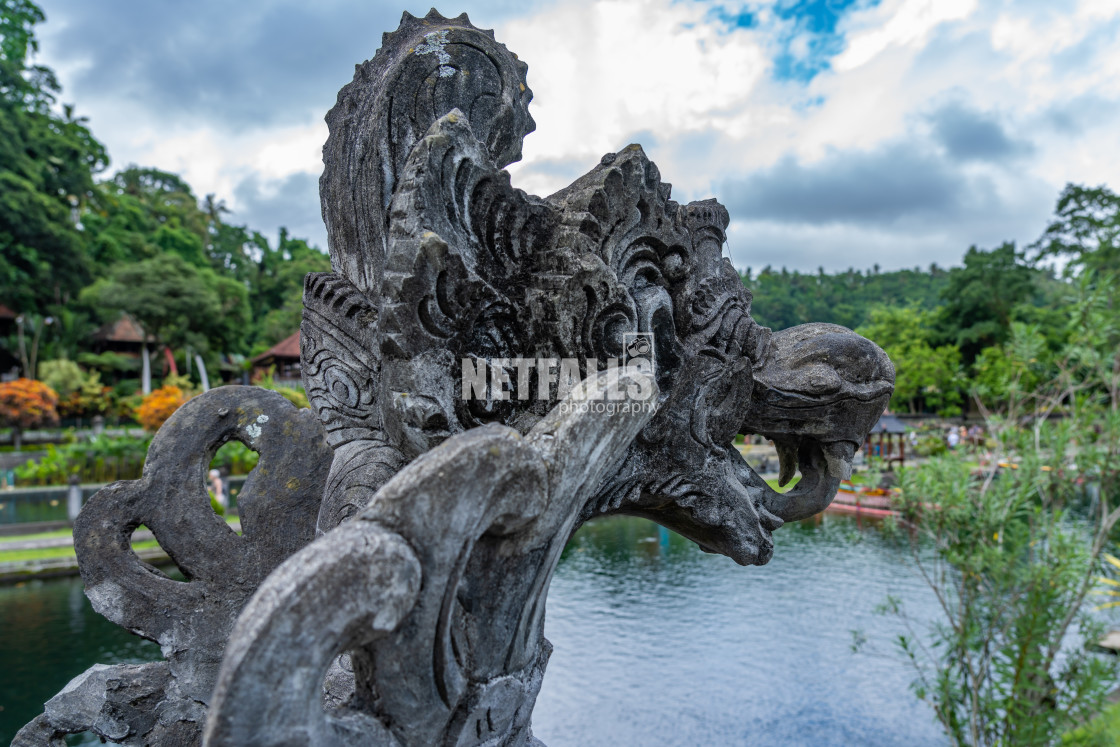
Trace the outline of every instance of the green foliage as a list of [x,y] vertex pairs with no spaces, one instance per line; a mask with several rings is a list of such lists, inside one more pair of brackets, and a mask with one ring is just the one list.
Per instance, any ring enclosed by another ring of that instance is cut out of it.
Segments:
[[1053,357],[1047,346],[1047,340],[1038,327],[1016,322],[1011,325],[1010,339],[1005,344],[984,349],[974,363],[973,388],[974,396],[987,407],[997,410],[1005,410],[1012,399],[1036,390],[1055,374]]
[[[987,469],[978,473],[954,454],[905,471],[898,508],[915,529],[911,536],[914,561],[941,603],[942,619],[927,636],[912,630],[900,638],[902,650],[916,670],[915,692],[932,705],[947,733],[959,744],[1050,744],[1098,711],[1117,673],[1116,661],[1095,655],[1078,643],[1100,635],[1100,623],[1089,614],[1088,596],[1097,584],[1120,512],[1114,504],[1120,492],[1120,316],[1110,310],[1118,289],[1114,278],[1085,279],[1070,315],[1069,341],[1052,362],[1053,375],[1027,390],[1021,372],[1007,391],[1006,414],[987,420],[995,451]],[[1005,350],[1016,356],[1030,356],[1040,345],[1025,331]],[[1011,360],[1010,371],[1029,371],[1031,358]],[[1088,494],[1093,501],[1088,512],[1078,511]],[[923,543],[933,549],[932,557],[921,550]]]
[[937,593],[944,617],[932,635],[932,648],[923,648],[920,635],[903,637],[903,650],[917,668],[916,694],[932,704],[947,733],[959,744],[1047,744],[1098,710],[1116,672],[1113,664],[1076,646],[1062,646],[1072,626],[1083,639],[1099,635],[1100,627],[1083,606],[1086,591],[1101,567],[1083,528],[1070,520],[1054,500],[1056,496],[1038,453],[1027,447],[1020,455],[1019,467],[992,479],[975,474],[954,454],[904,472],[901,510],[936,547],[936,559],[929,561],[914,553],[927,580]]
[[59,396],[58,410],[60,417],[89,417],[110,413],[115,403],[111,388],[103,386],[100,373],[96,371],[87,372],[71,360],[59,359],[52,361],[45,361],[38,366],[42,381],[57,392]]
[[963,267],[950,269],[947,283],[942,292],[943,304],[938,313],[943,339],[959,348],[965,362],[970,365],[983,348],[1001,344],[1008,338],[1011,324],[1019,307],[1029,302],[1037,294],[1035,279],[1039,273],[1025,264],[1022,255],[1011,242],[988,252],[973,247],[965,254]]
[[302,288],[305,275],[310,272],[324,272],[330,269],[329,258],[300,239],[292,239],[282,227],[275,249],[271,247],[265,239],[258,234],[254,237],[255,245],[262,253],[256,269],[258,277],[253,284],[255,292],[254,302],[278,309],[288,297],[293,288]]
[[231,441],[220,448],[211,462],[210,469],[219,469],[224,475],[246,475],[258,464],[259,455],[239,441]]
[[1113,747],[1120,743],[1120,702],[1108,706],[1099,714],[1088,723],[1063,736],[1061,743],[1067,747]]
[[100,436],[86,441],[76,442],[60,446],[48,445],[46,457],[29,463],[15,469],[17,480],[24,485],[66,485],[71,475],[77,475],[82,483],[97,483],[140,478],[150,440],[146,438]]
[[109,351],[96,354],[89,352],[79,353],[78,358],[79,363],[90,368],[108,372],[134,372],[140,369],[140,362],[136,357]]
[[50,110],[60,87],[48,68],[27,65],[29,54],[37,48],[32,27],[45,17],[36,5],[25,0],[5,0],[0,7],[0,295],[5,304],[20,311],[46,313],[46,306],[70,300],[90,277],[91,267],[83,248],[83,238],[73,216],[88,201],[94,189],[93,176],[109,162],[103,146],[94,139],[82,118],[76,118],[68,105],[59,113]]
[[916,412],[927,409],[946,416],[960,414],[962,376],[959,349],[950,345],[934,346],[930,343],[933,312],[925,311],[913,306],[902,307],[878,307],[871,310],[869,323],[856,331],[883,348],[891,358],[896,370],[895,392],[890,403],[894,409]]
[[155,169],[130,166],[99,186],[96,198],[83,218],[92,256],[100,265],[107,266],[122,262],[137,262],[153,258],[164,253],[173,254],[197,268],[210,267],[206,251],[209,234],[208,217],[199,207],[190,187],[177,175]]
[[[66,485],[71,475],[77,475],[82,483],[98,483],[140,478],[150,443],[151,437],[110,437],[105,435],[86,440],[60,445],[47,445],[47,456],[17,468],[15,472],[19,484],[33,486]],[[249,473],[256,465],[259,458],[258,454],[235,440],[223,446],[212,461],[211,468],[221,469],[224,474],[240,475]]]
[[99,309],[110,318],[122,312],[130,315],[148,332],[164,343],[178,347],[188,345],[203,349],[212,342],[222,349],[234,348],[239,344],[248,323],[247,291],[235,281],[220,277],[208,268],[197,268],[175,253],[165,253],[148,260],[116,266],[107,277],[101,279],[82,292],[82,300]]
[[[113,266],[108,275],[86,291],[82,300],[104,313],[112,308],[131,307],[130,313],[163,342],[179,348],[189,344],[195,351],[246,352],[257,339],[272,345],[297,330],[302,308],[302,287],[305,274],[330,270],[329,257],[301,240],[291,238],[283,228],[275,248],[259,233],[221,222],[225,207],[210,194],[200,206],[187,184],[175,175],[153,169],[129,168],[102,185],[97,201],[83,218],[93,255],[100,265]],[[171,270],[167,280],[147,280],[145,297],[108,305],[102,299],[113,298],[123,282],[144,282],[156,269]],[[187,305],[198,304],[192,317],[183,318],[171,298],[160,304],[163,292],[173,285],[196,297]],[[166,319],[179,319],[178,325],[163,324]]]
[[32,30],[33,26],[44,21],[46,17],[40,7],[27,0],[0,0],[0,95],[7,99],[29,104],[34,103],[38,97],[49,96],[57,90],[57,83],[53,81],[53,76],[44,81],[42,77],[49,72],[43,68],[27,67],[28,54],[38,51],[38,44]]
[[258,324],[258,342],[259,352],[263,352],[272,346],[288,337],[296,330],[300,328],[303,308],[302,298],[292,293],[280,308],[273,309],[265,314]]
[[916,455],[926,457],[937,456],[948,452],[948,446],[946,442],[944,425],[938,422],[919,422],[916,427],[917,440],[912,449]]
[[1114,272],[1120,269],[1120,196],[1103,185],[1093,188],[1068,183],[1059,196],[1055,210],[1055,217],[1043,234],[1030,248],[1036,250],[1039,260],[1056,259],[1064,261],[1066,275],[1072,275],[1081,271]]
[[947,272],[935,264],[925,271],[918,268],[881,273],[878,268],[865,272],[853,269],[830,275],[820,270],[814,274],[776,270],[768,266],[755,276],[749,267],[741,279],[753,294],[752,314],[759,323],[777,330],[809,322],[830,322],[854,329],[869,322],[870,311],[877,306],[914,306],[923,310],[933,310],[939,305],[940,293],[947,280]]
[[65,359],[44,361],[38,365],[40,380],[52,389],[61,397],[66,397],[88,385],[89,377],[76,362]]

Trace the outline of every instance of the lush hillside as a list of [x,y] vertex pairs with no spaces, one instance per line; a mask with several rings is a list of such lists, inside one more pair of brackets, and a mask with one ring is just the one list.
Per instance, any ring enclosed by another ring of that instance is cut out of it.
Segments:
[[[1023,251],[1010,242],[993,249],[968,248],[959,267],[904,270],[806,274],[768,267],[756,274],[748,270],[741,278],[753,294],[753,314],[760,323],[779,329],[813,321],[839,324],[856,330],[883,346],[895,361],[897,380],[894,409],[954,414],[983,405],[997,410],[1007,398],[1009,387],[1022,385],[1025,377],[1040,380],[1060,362],[1051,359],[1066,344],[1076,325],[1085,323],[1071,312],[1089,294],[1101,292],[1120,271],[1120,197],[1107,188],[1069,185],[1059,195],[1051,223],[1042,236]],[[1055,260],[1063,269],[1059,275],[1052,267]],[[1104,313],[1116,313],[1110,305]]]
[[834,323],[854,329],[868,322],[871,309],[877,306],[913,306],[930,311],[940,305],[940,296],[948,281],[948,271],[932,264],[926,271],[918,268],[895,271],[880,272],[878,267],[867,271],[850,269],[842,273],[828,274],[821,270],[811,274],[767,267],[754,275],[750,270],[743,274],[743,282],[753,293],[752,313],[758,322],[774,329],[781,329],[810,321]]

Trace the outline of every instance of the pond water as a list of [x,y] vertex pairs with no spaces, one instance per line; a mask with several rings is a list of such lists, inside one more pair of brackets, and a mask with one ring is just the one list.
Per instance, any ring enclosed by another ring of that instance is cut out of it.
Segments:
[[[928,707],[916,701],[908,686],[913,676],[890,642],[900,629],[898,620],[874,612],[889,594],[901,599],[912,619],[931,620],[937,604],[900,551],[876,530],[845,516],[831,516],[787,526],[775,533],[776,553],[768,567],[743,569],[725,558],[705,554],[688,541],[640,519],[612,518],[587,524],[567,547],[550,590],[546,633],[555,646],[534,715],[534,733],[552,747],[571,745],[946,745]],[[43,701],[92,664],[158,658],[158,647],[127,634],[93,613],[76,577],[0,588],[0,744],[6,744],[20,726],[41,711]],[[852,630],[860,630],[871,642],[862,653],[851,652]]]

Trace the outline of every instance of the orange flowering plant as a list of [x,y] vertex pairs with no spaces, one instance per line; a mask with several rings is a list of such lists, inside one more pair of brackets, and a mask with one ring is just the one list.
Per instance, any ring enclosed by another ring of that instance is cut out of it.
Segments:
[[43,426],[55,426],[59,421],[57,410],[58,396],[53,389],[39,381],[23,378],[14,381],[0,383],[0,419],[3,423],[12,427],[22,429]]
[[145,397],[140,405],[136,410],[136,418],[145,429],[151,432],[156,432],[172,414],[190,398],[179,386],[168,385],[155,390]]

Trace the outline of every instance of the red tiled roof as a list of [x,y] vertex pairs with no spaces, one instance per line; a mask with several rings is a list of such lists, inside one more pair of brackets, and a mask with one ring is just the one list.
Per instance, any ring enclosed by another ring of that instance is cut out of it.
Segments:
[[[140,343],[144,342],[144,335],[142,327],[127,314],[123,314],[116,321],[103,326],[93,334],[94,339],[112,342],[123,342]],[[154,339],[149,335],[147,340],[151,343]]]
[[278,343],[268,350],[261,354],[253,358],[253,362],[257,363],[269,358],[299,360],[300,354],[300,334],[298,330],[295,333]]

